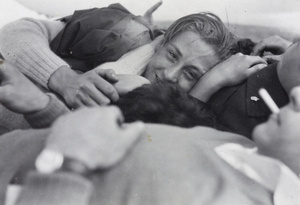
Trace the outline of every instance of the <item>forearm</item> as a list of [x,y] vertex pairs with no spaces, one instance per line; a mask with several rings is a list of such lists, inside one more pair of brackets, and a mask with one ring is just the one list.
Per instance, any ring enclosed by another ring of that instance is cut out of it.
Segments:
[[195,98],[203,102],[207,102],[214,93],[215,93],[222,88],[225,87],[225,84],[222,78],[218,77],[218,75],[214,76],[209,73],[206,74],[208,75],[204,75],[195,85],[192,89],[189,94]]
[[49,21],[32,19],[26,18],[28,19],[22,19],[9,24],[1,28],[0,33],[0,52],[4,58],[17,66],[22,72],[42,86],[46,88],[49,79],[53,72],[60,67],[67,64],[54,53],[50,50],[49,44],[64,26],[64,23],[57,21]]
[[60,172],[52,174],[40,174],[36,172],[30,172],[27,177],[26,181],[20,196],[18,200],[17,204],[26,204],[30,205],[37,201],[39,205],[40,204],[57,204],[55,205],[63,204],[61,205],[68,204],[87,205],[93,189],[92,183],[88,180],[76,174],[65,172]]

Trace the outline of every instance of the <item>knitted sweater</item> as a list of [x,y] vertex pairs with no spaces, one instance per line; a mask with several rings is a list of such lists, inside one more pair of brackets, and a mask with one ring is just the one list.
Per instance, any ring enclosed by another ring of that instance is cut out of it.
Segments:
[[[0,52],[5,59],[15,64],[23,73],[36,82],[46,88],[47,88],[48,81],[52,74],[59,68],[63,66],[69,66],[68,64],[51,51],[49,44],[54,38],[64,27],[65,23],[58,21],[37,20],[37,19],[24,18],[6,25],[0,29]],[[150,60],[154,53],[153,45],[149,44],[141,47],[133,51],[129,58],[121,58],[117,64],[111,63],[100,65],[104,69],[108,68],[113,69],[119,74],[141,74]]]
[[1,29],[0,34],[0,52],[5,59],[13,63],[26,75],[42,86],[47,87],[48,80],[53,72],[62,66],[67,66],[67,64],[50,50],[49,44],[58,33],[64,26],[64,23],[57,21],[50,21],[30,19],[22,19],[15,22],[8,24]]

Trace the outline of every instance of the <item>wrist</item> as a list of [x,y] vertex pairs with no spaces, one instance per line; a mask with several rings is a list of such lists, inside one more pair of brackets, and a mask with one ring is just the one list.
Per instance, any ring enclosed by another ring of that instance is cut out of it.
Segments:
[[68,83],[70,79],[77,77],[78,74],[69,67],[67,66],[63,66],[59,68],[50,76],[48,83],[48,85],[49,89],[63,96],[65,88],[66,88],[67,84],[67,81]]
[[43,174],[50,174],[56,172],[68,172],[79,175],[83,177],[88,177],[91,171],[87,165],[81,161],[74,158],[68,157],[64,155],[60,152],[52,149],[46,148],[39,154],[35,162],[35,166],[37,170],[38,171]]
[[199,79],[197,83],[190,92],[190,96],[191,95],[199,100],[203,102],[207,102],[213,94],[223,87],[224,87],[223,82],[223,80],[218,78],[219,75],[212,75],[211,72],[207,72],[201,79]]

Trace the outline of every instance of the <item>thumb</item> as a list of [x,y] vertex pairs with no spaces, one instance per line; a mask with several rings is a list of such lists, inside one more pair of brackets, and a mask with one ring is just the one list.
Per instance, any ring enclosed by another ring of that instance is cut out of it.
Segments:
[[266,64],[257,64],[253,66],[248,69],[247,72],[248,77],[252,75],[262,69],[266,67],[268,65]]
[[269,63],[269,64],[281,61],[282,57],[282,55],[268,55],[261,57]]
[[128,146],[135,143],[133,142],[135,142],[144,134],[145,126],[143,122],[137,121],[139,122],[135,122],[126,124],[123,125],[122,136],[122,137],[124,141]]
[[118,82],[119,79],[118,78],[116,75],[114,70],[112,69],[96,69],[95,72],[100,76],[112,83]]

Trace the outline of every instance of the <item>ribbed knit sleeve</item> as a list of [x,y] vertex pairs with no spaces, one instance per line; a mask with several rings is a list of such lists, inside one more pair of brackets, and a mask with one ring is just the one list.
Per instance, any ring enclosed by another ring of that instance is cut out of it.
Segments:
[[50,101],[44,109],[37,112],[32,113],[24,115],[25,118],[32,128],[46,128],[50,126],[58,117],[66,113],[70,112],[70,111],[63,102],[62,102],[53,94],[48,93],[47,95],[50,97]]
[[8,24],[1,28],[0,33],[0,52],[4,58],[17,66],[23,73],[36,82],[46,88],[50,76],[60,67],[68,64],[51,51],[49,44],[65,25],[64,23],[57,21],[38,20],[36,19],[25,18]]

